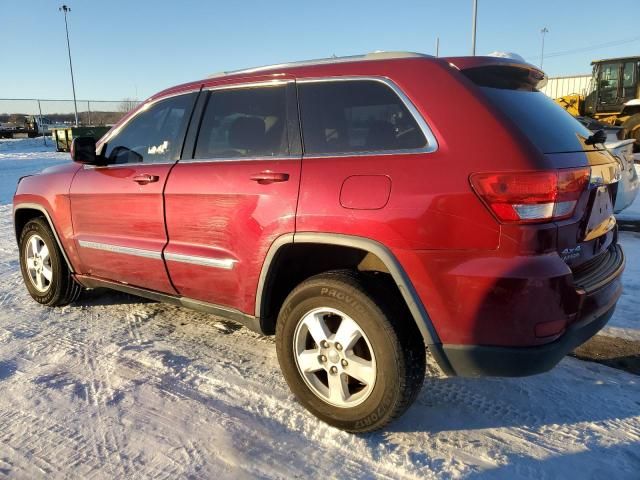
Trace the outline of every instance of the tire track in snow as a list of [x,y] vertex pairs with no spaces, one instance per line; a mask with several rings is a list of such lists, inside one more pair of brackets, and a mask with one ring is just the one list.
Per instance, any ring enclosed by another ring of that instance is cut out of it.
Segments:
[[[316,477],[457,478],[477,472],[506,469],[504,477],[545,478],[545,460],[564,457],[577,476],[606,465],[615,478],[631,478],[640,466],[640,458],[634,452],[639,444],[638,387],[635,378],[603,367],[588,368],[576,360],[565,361],[549,375],[520,380],[428,379],[416,405],[385,432],[358,438],[333,429],[314,419],[296,403],[279,373],[272,340],[244,330],[222,332],[212,325],[216,318],[170,306],[136,302],[119,294],[93,295],[70,308],[51,310],[34,305],[25,292],[16,260],[15,239],[0,235],[0,300],[0,360],[15,361],[19,372],[0,383],[4,395],[0,397],[0,469],[31,478],[45,475],[43,471],[86,478],[105,476],[171,478]],[[10,232],[10,208],[0,206],[0,231]],[[74,395],[74,391],[86,387],[86,394]],[[134,315],[148,313],[148,320]]]

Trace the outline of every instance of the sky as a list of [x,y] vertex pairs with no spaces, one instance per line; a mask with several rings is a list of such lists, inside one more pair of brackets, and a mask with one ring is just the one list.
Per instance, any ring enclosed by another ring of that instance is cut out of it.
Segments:
[[[169,86],[198,79],[216,72],[281,62],[364,53],[379,50],[403,50],[434,54],[436,38],[440,38],[440,56],[466,55],[470,53],[472,0],[386,0],[262,1],[128,0],[68,0],[71,49],[78,99],[120,100],[127,98],[143,99]],[[496,51],[516,52],[532,63],[540,64],[541,29],[546,26],[544,69],[550,76],[589,73],[592,59],[640,54],[640,0],[620,0],[607,4],[599,0],[478,0],[477,54],[485,54]],[[0,56],[0,98],[72,98],[67,55],[63,14],[57,10],[63,0],[0,0],[0,35],[3,47]]]

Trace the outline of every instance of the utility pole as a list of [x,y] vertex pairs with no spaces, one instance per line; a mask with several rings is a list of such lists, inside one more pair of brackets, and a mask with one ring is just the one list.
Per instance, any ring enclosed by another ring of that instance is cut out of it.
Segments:
[[42,113],[41,104],[40,100],[37,100],[39,111],[39,120],[40,124],[38,130],[42,130],[43,142],[46,147],[46,135],[44,131],[44,126]]
[[545,37],[545,36],[549,31],[546,27],[541,28],[542,42],[541,48],[540,65],[541,70],[543,66],[544,53]]
[[477,14],[477,0],[473,0],[472,23],[472,42],[471,55],[474,56],[476,55],[476,36]]
[[65,21],[66,36],[68,51],[69,63],[71,76],[73,96],[74,101],[75,119],[75,126],[78,126],[78,114],[76,98],[75,85],[73,73],[72,62],[71,58],[69,37],[68,28],[67,17],[67,13],[71,11],[69,7],[63,4],[59,9],[59,11],[63,12]]
[[439,51],[440,41],[438,36],[436,39],[436,49],[435,56],[438,57],[439,57]]

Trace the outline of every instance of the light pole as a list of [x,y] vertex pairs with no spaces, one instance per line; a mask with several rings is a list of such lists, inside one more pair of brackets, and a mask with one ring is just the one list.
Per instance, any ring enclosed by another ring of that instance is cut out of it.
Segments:
[[545,27],[543,27],[540,32],[541,32],[542,38],[541,50],[540,65],[541,70],[543,66],[544,53],[545,35],[550,31]]
[[78,126],[78,113],[76,100],[75,85],[71,58],[69,37],[68,28],[67,17],[67,13],[72,10],[64,4],[58,10],[64,13],[65,24],[67,44],[68,50],[69,63],[71,76],[73,96],[74,101],[75,119],[75,126]]
[[476,55],[476,36],[477,14],[477,0],[473,0],[472,24],[472,42],[471,55],[474,56]]

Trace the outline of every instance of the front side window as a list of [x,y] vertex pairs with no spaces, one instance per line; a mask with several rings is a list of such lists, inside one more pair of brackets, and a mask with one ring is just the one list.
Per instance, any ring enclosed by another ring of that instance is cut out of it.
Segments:
[[416,121],[403,102],[390,87],[381,82],[370,80],[346,80],[303,83],[299,84],[299,94],[305,154],[323,154],[392,151],[420,149],[426,146],[427,142],[425,136]]
[[130,121],[112,138],[108,140],[104,154],[109,164],[144,163],[152,163],[172,161],[177,159],[179,155],[187,120],[194,100],[194,94],[185,94],[159,101],[153,104],[145,111],[140,112]]
[[197,141],[195,155],[195,159],[258,157],[282,156],[288,154],[288,147],[286,113],[286,86],[266,86],[264,87],[240,88],[236,90],[220,90],[211,92],[202,121]]

